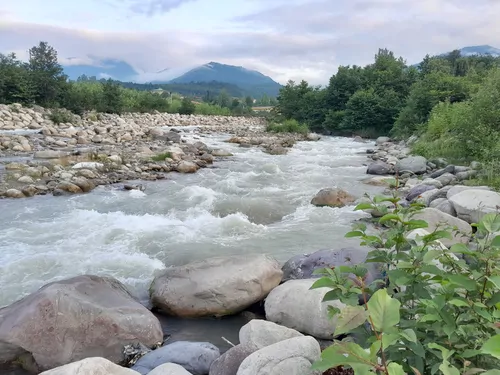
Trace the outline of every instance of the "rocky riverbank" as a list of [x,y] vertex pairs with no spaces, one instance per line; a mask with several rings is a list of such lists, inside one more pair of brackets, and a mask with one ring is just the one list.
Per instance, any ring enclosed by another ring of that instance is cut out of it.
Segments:
[[[15,104],[7,106],[0,104],[0,197],[19,198],[42,194],[62,195],[89,192],[96,186],[136,180],[155,180],[167,178],[169,172],[193,173],[202,168],[209,167],[218,158],[232,156],[227,151],[220,149],[211,149],[201,141],[189,143],[182,137],[185,132],[228,134],[228,142],[237,143],[242,147],[259,147],[265,152],[272,154],[285,154],[297,141],[320,139],[315,135],[294,135],[270,134],[265,132],[265,122],[262,118],[250,117],[201,116],[160,113],[150,114],[128,114],[118,115],[90,113],[80,117],[59,110],[55,112],[40,107],[26,108]],[[141,188],[139,186],[124,184],[125,189]],[[59,122],[63,118],[66,122]]]
[[328,304],[321,301],[328,288],[309,290],[314,281],[313,270],[328,264],[332,266],[350,264],[364,260],[366,253],[359,249],[343,249],[339,251],[325,250],[312,254],[292,257],[283,267],[274,259],[265,255],[246,255],[211,258],[181,266],[168,268],[154,278],[150,288],[152,306],[164,314],[184,318],[221,317],[240,313],[246,310],[260,310],[267,320],[251,318],[239,331],[239,341],[222,355],[219,348],[208,342],[179,341],[170,343],[163,336],[158,319],[132,296],[124,285],[113,278],[85,275],[48,284],[30,295],[0,310],[0,363],[4,366],[15,363],[33,373],[76,375],[103,373],[110,374],[245,375],[296,373],[303,375],[319,373],[310,369],[311,364],[320,358],[321,348],[332,338],[336,322],[328,317]]
[[430,231],[443,224],[460,229],[458,234],[454,235],[453,240],[444,240],[446,246],[459,242],[468,242],[472,231],[470,224],[477,223],[486,213],[497,212],[500,205],[500,195],[487,186],[474,186],[466,185],[467,181],[477,176],[480,164],[472,161],[469,166],[449,164],[445,159],[428,160],[421,156],[410,156],[410,149],[405,142],[396,143],[385,137],[380,137],[376,142],[376,149],[368,151],[371,161],[368,165],[367,175],[375,175],[363,181],[368,184],[386,186],[392,190],[396,188],[405,203],[418,202],[428,206],[419,214],[419,219],[427,220]]

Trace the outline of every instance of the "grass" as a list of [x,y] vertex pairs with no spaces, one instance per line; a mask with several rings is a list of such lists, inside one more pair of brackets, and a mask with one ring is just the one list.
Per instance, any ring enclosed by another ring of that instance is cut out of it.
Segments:
[[281,123],[270,123],[267,127],[265,131],[275,133],[290,133],[309,134],[309,127],[305,124],[301,124],[297,121],[292,119],[290,120],[286,120]]
[[156,155],[151,158],[153,161],[157,161],[158,162],[163,161],[168,158],[172,158],[170,157],[172,156],[170,152],[164,152],[166,153],[161,153]]

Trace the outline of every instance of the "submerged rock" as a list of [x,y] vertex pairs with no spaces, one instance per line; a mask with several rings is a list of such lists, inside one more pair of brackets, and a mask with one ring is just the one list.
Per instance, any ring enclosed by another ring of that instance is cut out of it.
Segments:
[[321,207],[323,206],[336,207],[342,207],[346,205],[355,201],[355,198],[350,195],[342,189],[334,188],[327,188],[319,191],[316,195],[311,201],[311,204]]
[[275,260],[265,255],[240,255],[236,256],[211,258],[181,266],[168,268],[155,278],[150,288],[151,298],[153,305],[172,315],[187,317],[221,316],[234,314],[265,298],[268,293],[280,283],[282,275],[279,263]]

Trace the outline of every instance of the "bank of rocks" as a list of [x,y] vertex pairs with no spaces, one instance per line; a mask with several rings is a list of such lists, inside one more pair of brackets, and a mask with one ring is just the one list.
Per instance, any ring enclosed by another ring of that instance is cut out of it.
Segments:
[[[263,118],[246,117],[181,115],[164,113],[142,114],[134,113],[119,115],[89,113],[82,117],[76,116],[63,111],[54,112],[40,107],[27,108],[17,104],[0,106],[0,197],[19,198],[42,194],[62,195],[88,192],[96,186],[136,180],[156,180],[166,178],[168,172],[191,173],[209,166],[218,158],[232,156],[228,151],[210,148],[200,141],[189,143],[183,138],[184,126],[195,126],[198,133],[216,132],[228,135],[229,142],[235,142],[234,134],[242,140],[242,146],[256,146],[271,154],[283,154],[299,140],[317,140],[316,136],[266,135]],[[128,189],[141,187],[127,184],[123,187]],[[72,121],[54,123],[56,113],[59,120]]]
[[276,260],[264,255],[243,255],[213,258],[167,269],[156,276],[150,288],[152,304],[162,313],[179,317],[196,318],[236,314],[252,306],[263,305],[263,314],[267,320],[252,319],[239,330],[239,343],[222,354],[219,348],[208,342],[186,341],[169,342],[163,339],[159,321],[152,313],[139,303],[123,284],[112,278],[86,275],[51,283],[7,307],[0,309],[0,366],[15,362],[34,374],[44,370],[44,375],[118,374],[241,375],[262,375],[290,373],[305,375],[320,374],[311,369],[311,364],[319,359],[324,339],[332,340],[335,322],[328,317],[328,305],[341,306],[340,302],[322,302],[328,288],[309,290],[316,277],[312,272],[318,268],[363,263],[367,252],[359,254],[359,249],[330,250],[294,257],[282,267]]
[[419,214],[421,218],[429,222],[431,230],[439,225],[444,223],[451,227],[457,227],[463,235],[458,238],[454,237],[448,245],[457,242],[466,242],[471,232],[470,224],[478,222],[485,214],[498,211],[500,204],[500,195],[486,186],[466,186],[465,182],[477,176],[480,166],[476,161],[467,166],[454,165],[441,158],[428,160],[421,156],[410,156],[410,149],[405,142],[396,143],[385,137],[381,137],[376,141],[377,149],[369,151],[369,158],[373,160],[368,165],[367,174],[376,176],[366,179],[365,183],[395,188],[397,185],[397,190],[405,202],[419,202],[428,207]]

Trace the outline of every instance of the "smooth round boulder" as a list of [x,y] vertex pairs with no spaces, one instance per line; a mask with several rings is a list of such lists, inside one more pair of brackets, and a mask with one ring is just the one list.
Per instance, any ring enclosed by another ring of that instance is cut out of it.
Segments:
[[[448,247],[458,243],[468,243],[472,234],[472,228],[470,224],[456,217],[454,217],[436,208],[429,208],[431,207],[421,210],[412,216],[413,219],[426,221],[428,224],[427,231],[431,233],[437,230],[449,230],[452,236],[452,239],[443,238],[439,240]],[[458,230],[452,229],[448,228],[455,228]]]
[[137,372],[130,369],[119,366],[104,358],[98,357],[91,357],[75,362],[46,371],[39,375],[140,375]]
[[263,348],[253,353],[243,360],[238,370],[237,375],[310,375],[322,373],[311,369],[311,365],[316,361],[320,359],[321,353],[320,345],[313,337],[307,336],[302,336],[288,339]]
[[241,328],[239,332],[239,338],[240,344],[255,351],[278,342],[286,340],[295,337],[304,336],[300,332],[277,324],[269,321],[258,319],[253,319]]
[[328,206],[329,207],[343,207],[355,201],[355,198],[350,195],[342,189],[334,188],[327,188],[319,191],[313,199],[311,200],[311,204],[320,207]]
[[400,160],[396,165],[395,169],[399,174],[409,172],[416,174],[422,174],[426,173],[427,169],[427,159],[421,156],[411,156]]
[[147,374],[148,375],[193,375],[181,366],[177,364],[171,363],[166,363],[164,364],[159,366]]
[[449,197],[449,200],[453,206],[457,214],[457,217],[469,223],[478,223],[486,214],[497,212],[500,205],[500,194],[492,191],[475,189],[471,189],[469,190],[465,190]]
[[190,372],[194,375],[205,375],[209,373],[210,367],[215,360],[220,357],[220,352],[218,348],[212,344],[207,342],[198,342],[178,341],[157,349],[148,353],[139,359],[131,368],[143,375],[147,375],[151,371],[160,366],[166,363],[172,363],[180,365],[186,370]]
[[187,161],[183,160],[179,162],[175,168],[176,171],[182,173],[195,173],[199,168],[199,167],[196,163],[189,161]]
[[229,349],[211,364],[209,375],[235,375],[244,359],[254,352],[254,350],[243,345],[239,344]]
[[332,339],[335,330],[337,317],[330,318],[328,312],[329,305],[342,309],[345,305],[338,300],[322,302],[324,295],[331,289],[327,288],[310,289],[317,279],[303,279],[301,280],[290,280],[280,285],[271,291],[265,301],[265,307],[266,319],[273,322],[298,331],[302,333],[311,335],[317,338],[326,339]]
[[206,259],[181,266],[168,268],[153,280],[150,290],[152,305],[171,315],[185,317],[221,316],[234,314],[265,298],[269,292],[281,282],[282,274],[279,263],[274,259],[262,254],[250,254]]
[[163,342],[163,334],[159,320],[146,308],[138,302],[120,282],[112,278],[89,275],[85,275],[48,284],[30,295],[0,310],[0,363],[13,362],[27,353],[31,354],[35,363],[39,370],[47,370],[89,357],[99,356],[120,364],[124,359],[123,346],[140,343],[148,347],[152,347]]
[[[297,255],[288,260],[282,267],[283,273],[283,281],[294,279],[305,279],[321,277],[322,276],[313,274],[315,270],[327,267],[348,266],[363,264],[366,260],[370,248],[358,248],[350,247],[340,249],[322,249],[310,254],[303,254]],[[369,283],[380,277],[380,266],[375,263],[367,263],[364,265],[368,270],[366,277],[366,282]]]
[[366,173],[372,175],[386,175],[393,174],[393,170],[392,166],[388,164],[381,161],[377,161],[373,163],[372,163],[368,166],[367,171]]

